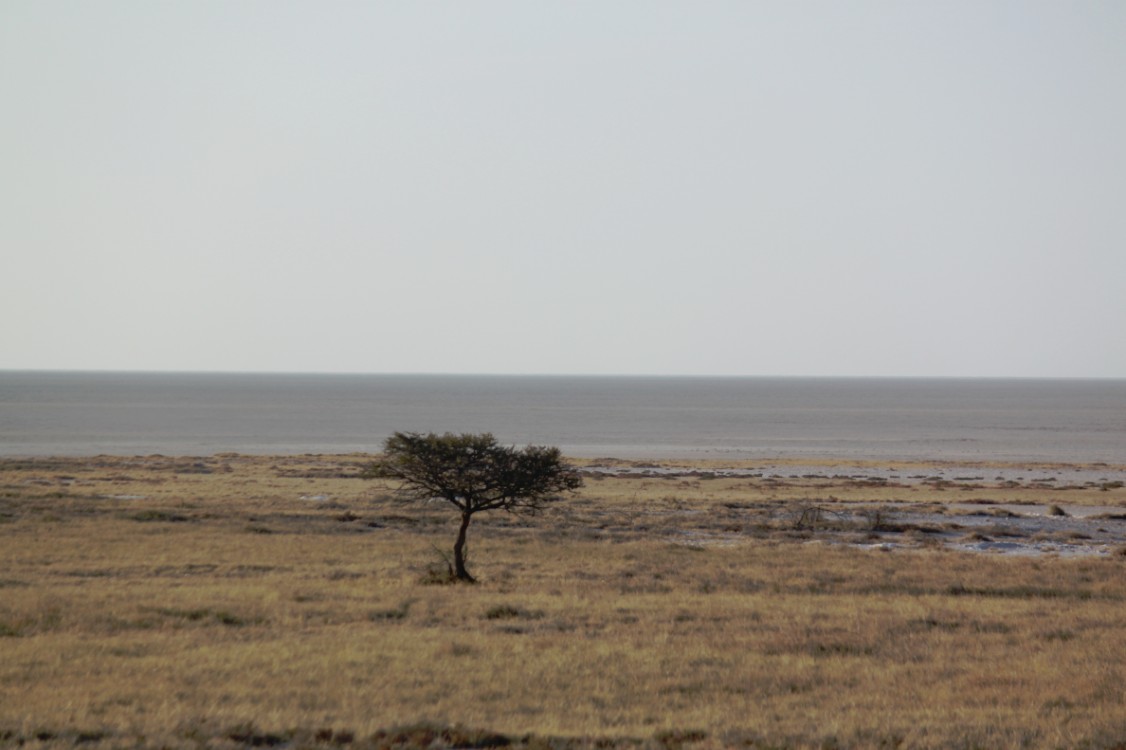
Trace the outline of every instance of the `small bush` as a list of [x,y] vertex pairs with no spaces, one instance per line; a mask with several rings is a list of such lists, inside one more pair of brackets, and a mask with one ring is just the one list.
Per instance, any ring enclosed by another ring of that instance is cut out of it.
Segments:
[[539,619],[543,617],[543,612],[533,612],[520,607],[516,607],[508,604],[504,604],[491,607],[485,613],[485,618],[489,620],[530,619]]
[[173,523],[186,522],[191,519],[184,515],[165,510],[155,509],[148,509],[133,514],[128,517],[132,520],[140,522],[168,522]]
[[230,728],[226,733],[226,738],[248,747],[272,747],[284,744],[288,740],[284,736],[260,731],[251,723],[243,723]]
[[238,616],[226,611],[219,611],[214,613],[214,617],[217,622],[224,625],[236,627],[240,627],[248,624],[248,621]]
[[363,577],[363,573],[338,568],[329,572],[324,576],[329,580],[333,581],[344,580],[353,580]]
[[445,727],[429,722],[418,723],[379,731],[371,739],[371,745],[378,750],[416,750],[448,748],[481,748],[506,747],[512,744],[512,740],[502,734],[457,726]]
[[708,736],[706,732],[699,730],[663,730],[654,734],[654,739],[657,743],[659,747],[669,750],[678,750],[686,745],[702,742],[707,739]]
[[225,610],[214,610],[210,608],[181,609],[171,608],[159,608],[156,613],[165,617],[179,619],[187,622],[204,624],[215,623],[230,627],[240,627],[261,622],[258,618],[248,619]]
[[352,744],[355,740],[355,734],[347,730],[334,730],[330,728],[324,728],[316,731],[314,738],[319,743],[343,746]]
[[467,656],[476,653],[477,649],[470,645],[456,642],[448,645],[444,650],[444,652],[451,656],[458,657]]
[[433,563],[427,567],[419,581],[421,585],[451,585],[460,582],[454,573],[452,566],[444,563]]
[[1066,642],[1074,639],[1076,636],[1075,632],[1065,629],[1059,629],[1044,634],[1044,638],[1049,641],[1057,640],[1056,641]]

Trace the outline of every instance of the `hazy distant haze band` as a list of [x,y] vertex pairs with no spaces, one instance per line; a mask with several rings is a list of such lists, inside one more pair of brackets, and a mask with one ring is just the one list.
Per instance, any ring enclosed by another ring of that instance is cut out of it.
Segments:
[[375,451],[392,430],[492,431],[504,442],[556,444],[574,456],[753,458],[785,456],[902,459],[1126,462],[1126,380],[990,380],[857,378],[758,378],[391,375],[338,375],[0,372],[0,455],[31,455],[275,453]]

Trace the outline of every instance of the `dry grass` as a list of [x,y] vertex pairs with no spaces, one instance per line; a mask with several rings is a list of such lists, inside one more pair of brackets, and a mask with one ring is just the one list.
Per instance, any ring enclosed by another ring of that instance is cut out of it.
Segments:
[[[480,517],[471,530],[471,565],[483,583],[476,586],[424,586],[427,568],[452,541],[454,519],[439,507],[404,508],[381,485],[353,479],[362,456],[265,458],[223,456],[205,459],[97,459],[15,462],[0,464],[0,744],[56,747],[434,747],[512,744],[531,747],[1122,747],[1126,732],[1126,556],[1079,560],[968,555],[927,546],[884,554],[828,543],[832,536],[793,529],[784,511],[802,498],[887,501],[889,491],[924,504],[947,499],[932,488],[869,488],[798,479],[779,487],[746,479],[599,479],[544,518]],[[1090,504],[1124,504],[1123,489],[1090,490]],[[702,533],[723,535],[729,544],[703,547],[680,543]],[[1011,499],[1014,489],[983,487],[973,493]],[[1079,489],[1066,502],[1084,502]]]

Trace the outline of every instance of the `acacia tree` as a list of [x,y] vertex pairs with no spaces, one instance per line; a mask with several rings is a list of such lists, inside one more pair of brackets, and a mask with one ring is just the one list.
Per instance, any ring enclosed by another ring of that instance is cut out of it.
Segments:
[[407,499],[418,501],[443,500],[455,506],[460,513],[460,525],[454,548],[453,576],[460,581],[471,582],[475,581],[466,568],[466,535],[473,515],[479,512],[499,509],[518,514],[535,514],[565,491],[573,491],[582,485],[581,477],[573,467],[564,462],[559,448],[543,446],[512,447],[499,445],[492,434],[451,434],[396,432],[385,441],[382,455],[365,471],[365,476],[397,479],[401,482],[400,491]]

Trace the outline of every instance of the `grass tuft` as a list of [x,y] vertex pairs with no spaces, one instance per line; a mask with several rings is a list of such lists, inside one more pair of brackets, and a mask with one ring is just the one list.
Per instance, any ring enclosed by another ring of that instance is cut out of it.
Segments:
[[450,727],[428,722],[420,722],[379,731],[372,736],[370,742],[375,750],[440,750],[444,748],[485,748],[508,747],[514,743],[509,737],[491,731],[467,728],[459,725]]
[[368,619],[375,621],[400,621],[405,620],[408,616],[411,605],[414,603],[415,599],[409,599],[400,603],[397,608],[374,610],[369,614]]
[[160,509],[148,509],[131,514],[128,517],[132,520],[140,522],[150,522],[181,523],[190,521],[190,518],[182,514]]
[[484,615],[486,620],[501,620],[520,619],[529,620],[540,619],[544,617],[544,613],[531,611],[524,608],[506,604],[491,607],[487,609]]

